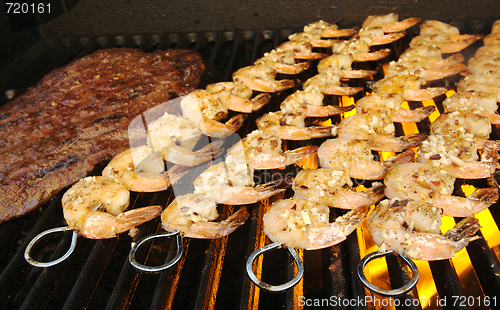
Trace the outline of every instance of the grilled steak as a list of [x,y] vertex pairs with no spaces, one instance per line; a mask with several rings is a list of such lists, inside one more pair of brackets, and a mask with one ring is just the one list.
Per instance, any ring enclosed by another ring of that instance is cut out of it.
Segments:
[[168,100],[188,93],[198,87],[204,67],[200,54],[189,50],[173,50],[150,53],[126,48],[97,51],[48,74],[38,83],[0,108],[0,223],[28,212],[52,198],[57,192],[84,177],[99,163],[108,160],[128,147],[129,143],[127,128],[131,120],[142,112]]

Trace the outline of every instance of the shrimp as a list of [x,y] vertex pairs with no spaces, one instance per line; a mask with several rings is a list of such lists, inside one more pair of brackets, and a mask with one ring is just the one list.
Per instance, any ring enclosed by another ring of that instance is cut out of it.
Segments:
[[368,140],[362,140],[342,138],[330,139],[322,143],[317,152],[319,161],[321,167],[345,171],[350,177],[362,180],[379,180],[383,179],[388,168],[397,163],[409,162],[414,160],[414,151],[410,150],[404,152],[382,162],[375,160],[371,151],[373,147]]
[[240,160],[234,156],[229,155],[225,162],[221,162],[211,166],[197,177],[194,181],[195,193],[203,193],[218,203],[229,205],[242,205],[251,204],[285,191],[285,188],[281,188],[274,186],[276,182],[255,186],[253,178],[253,168],[249,166],[246,162]]
[[346,171],[328,168],[321,168],[319,169],[308,169],[302,170],[295,176],[292,187],[294,191],[294,197],[305,199],[327,205],[331,207],[346,209],[353,209],[362,206],[369,206],[374,204],[381,200],[384,196],[384,187],[382,183],[377,183],[372,187],[368,188],[361,193],[352,188],[353,183],[349,175]]
[[[213,142],[198,151],[192,151],[200,140],[203,132],[196,124],[187,118],[182,116],[165,113],[165,114],[152,122],[148,124],[148,144],[154,152],[161,152],[164,160],[166,161],[185,166],[195,166],[211,160],[213,156],[218,157],[223,151],[221,148],[222,142]],[[126,163],[118,161],[121,165],[130,165],[130,161]],[[232,131],[224,131],[224,136]],[[215,135],[216,131],[213,131],[209,134]],[[140,150],[145,152],[145,149]]]
[[397,13],[391,13],[383,15],[374,15],[368,16],[362,24],[362,28],[367,28],[382,27],[385,33],[389,33],[396,32],[400,32],[408,29],[415,25],[421,21],[421,19],[417,17],[413,17],[405,19],[401,21],[398,21],[399,17]]
[[[183,115],[194,123],[197,127],[201,129],[202,133],[211,137],[222,138],[229,136],[238,130],[242,126],[245,117],[242,115],[237,115],[231,118],[225,123],[219,122],[228,116],[228,106],[222,102],[219,97],[206,90],[198,89],[183,97],[180,103]],[[163,124],[169,124],[164,122],[163,122]]]
[[309,25],[304,26],[304,32],[309,33],[320,33],[321,37],[328,38],[336,38],[352,36],[356,33],[356,29],[339,29],[337,25],[333,24],[321,20],[316,22],[308,24]]
[[217,203],[207,195],[202,193],[188,194],[176,197],[173,202],[169,204],[161,214],[162,226],[166,231],[171,231],[178,230],[180,234],[186,237],[204,239],[212,239],[221,238],[228,235],[243,224],[248,219],[249,214],[244,207],[234,213],[225,220],[218,222],[212,222],[219,217],[217,210]]
[[282,151],[282,141],[279,136],[270,132],[259,130],[254,130],[237,144],[228,150],[228,154],[241,158],[244,156],[246,162],[254,169],[275,169],[284,168],[289,165],[293,164],[310,156],[316,153],[318,147],[312,145],[301,147],[292,150]]
[[442,49],[442,53],[454,53],[459,52],[484,37],[482,34],[467,34],[461,35],[458,28],[442,22],[434,20],[426,20],[420,26],[420,35],[413,38],[410,43],[410,47],[421,45],[435,45]]
[[324,53],[313,52],[313,48],[312,44],[308,42],[296,41],[286,41],[280,45],[275,49],[278,51],[293,51],[295,59],[306,60],[315,60],[323,58],[328,55]]
[[270,101],[271,97],[269,93],[262,93],[252,98],[253,92],[248,86],[241,84],[236,84],[233,82],[220,82],[218,83],[206,85],[206,90],[218,96],[221,102],[226,105],[228,110],[230,110],[245,113],[250,113],[259,110]]
[[320,32],[298,32],[300,33],[296,33],[292,34],[288,37],[289,41],[302,42],[310,43],[313,47],[317,47],[326,48],[332,47],[334,44],[339,42],[338,40],[326,39],[322,39],[322,36]]
[[305,126],[305,122],[306,114],[300,111],[293,113],[284,113],[279,111],[277,112],[269,112],[256,120],[257,128],[262,131],[267,132],[279,137],[284,140],[308,140],[313,138],[317,138],[335,136],[337,128],[335,125],[327,126]]
[[365,96],[356,102],[356,109],[357,113],[366,113],[370,111],[377,111],[389,109],[393,112],[393,122],[419,122],[425,119],[435,111],[435,106],[430,106],[422,107],[410,110],[402,108],[403,99],[400,94],[393,94],[385,95],[371,94],[373,95]]
[[420,101],[433,99],[433,98],[446,93],[448,89],[444,87],[433,87],[421,88],[425,83],[424,79],[416,75],[408,73],[387,76],[373,84],[372,88],[375,93],[382,95],[402,94],[404,100],[415,101]]
[[476,113],[464,113],[457,111],[452,112],[443,113],[430,125],[430,132],[433,134],[451,134],[470,133],[476,138],[486,140],[488,139],[492,130],[490,118],[486,116]]
[[306,70],[309,68],[310,64],[309,62],[295,62],[295,55],[294,51],[290,50],[272,50],[272,51],[264,53],[264,56],[253,63],[256,65],[266,65],[276,70],[277,73],[286,74],[291,74],[289,75],[297,74]]
[[340,75],[334,72],[328,71],[328,72],[317,74],[305,81],[303,86],[305,90],[311,90],[320,92],[326,95],[345,95],[347,96],[356,94],[363,91],[363,87],[347,87],[341,86]]
[[353,109],[355,105],[349,106],[331,106],[333,105],[323,106],[324,95],[318,91],[307,89],[308,90],[297,91],[288,96],[281,104],[280,107],[281,111],[285,113],[304,113],[306,117],[324,117],[341,114],[349,111]]
[[332,48],[333,54],[340,55],[348,55],[352,57],[353,62],[361,62],[381,60],[391,54],[391,49],[380,49],[376,51],[370,51],[371,39],[367,37],[354,37],[352,39],[335,44]]
[[335,54],[320,60],[317,69],[320,74],[324,73],[333,72],[339,72],[341,78],[369,78],[378,72],[375,70],[353,70],[352,65],[353,60],[351,56],[347,55],[341,55]]
[[467,92],[457,92],[444,100],[443,105],[445,112],[453,112],[457,111],[461,113],[474,113],[489,117],[492,124],[500,124],[500,116],[496,112],[498,109],[497,99],[496,94],[484,92],[469,91]]
[[423,142],[417,152],[416,162],[425,163],[430,163],[436,166],[439,166],[453,174],[454,177],[465,179],[478,179],[490,177],[495,171],[498,160],[498,147],[492,144],[484,144],[480,162],[479,160],[478,151],[478,146],[473,139],[472,134],[461,133],[456,135],[444,134],[429,135],[428,139]]
[[384,183],[386,187],[384,192],[389,199],[395,198],[406,199],[429,202],[438,208],[443,209],[445,215],[459,217],[465,217],[479,212],[487,208],[498,200],[498,187],[494,186],[486,188],[479,188],[467,197],[453,196],[455,177],[447,170],[439,166],[433,164],[417,163],[402,163],[389,168],[385,176]]
[[389,44],[394,42],[402,38],[406,35],[405,31],[389,33],[386,34],[383,27],[373,27],[369,28],[362,28],[354,38],[360,37],[364,37],[370,39],[370,46],[376,46]]
[[493,55],[487,54],[489,55],[485,55],[476,57],[469,59],[468,64],[468,68],[469,72],[476,75],[480,75],[484,73],[495,74],[500,74],[500,55]]
[[329,221],[330,208],[326,205],[294,197],[294,198],[279,200],[273,204],[263,216],[264,230],[265,234],[274,242],[278,242],[289,247],[311,250],[325,248],[337,244],[341,242],[362,223],[368,213],[369,207],[359,207],[352,210],[341,216],[336,218],[334,222]]
[[109,177],[95,176],[82,179],[71,187],[62,197],[62,204],[64,217],[70,229],[75,231],[80,235],[86,238],[95,239],[102,239],[113,238],[118,234],[129,230],[160,215],[162,208],[159,206],[150,206],[136,209],[124,212],[129,205],[130,194],[126,187],[122,184]]
[[485,45],[481,47],[476,50],[475,55],[476,58],[480,57],[491,56],[495,56],[500,54],[500,44],[488,44],[490,45]]
[[497,85],[500,85],[500,75],[494,73],[484,72],[478,75],[474,74],[473,75],[469,75],[462,79],[456,84],[458,92],[466,92],[471,91],[492,93],[496,95],[498,101],[500,97],[500,87]]
[[398,199],[386,200],[380,202],[370,214],[367,221],[368,230],[381,251],[392,249],[399,253],[403,253],[413,259],[431,261],[451,258],[471,241],[475,239],[474,235],[480,228],[479,221],[473,216],[469,216],[458,223],[443,235],[440,230],[442,210],[427,202]]
[[395,137],[395,128],[392,115],[394,113],[388,109],[381,109],[376,111],[370,110],[365,113],[357,113],[342,120],[338,126],[337,134],[339,138],[366,140],[370,142],[372,150],[385,151],[400,152],[418,146],[426,138],[426,134],[417,134]]
[[[127,190],[137,192],[155,192],[165,190],[182,178],[187,172],[189,171],[181,166],[174,166],[169,170],[164,173],[165,165],[160,155],[159,161],[157,155],[150,146],[144,146],[126,150],[114,157],[102,171],[102,176],[112,178],[124,185]],[[136,168],[139,166],[144,166],[144,161],[149,161],[149,169],[143,172]],[[211,159],[213,154],[210,154]]]
[[394,61],[390,62],[387,68],[388,75],[395,75],[405,73],[415,74],[421,77],[426,81],[431,81],[446,78],[467,70],[467,66],[461,62],[464,60],[463,55],[457,54],[444,59],[443,60],[441,50],[439,47],[432,45],[420,45],[422,46],[411,47],[402,54],[397,62]]
[[238,84],[243,84],[251,88],[252,90],[264,92],[275,92],[284,90],[295,86],[294,80],[277,80],[275,79],[277,72],[275,69],[267,65],[261,64],[259,65],[255,65],[244,67],[239,69],[233,73],[233,81]]

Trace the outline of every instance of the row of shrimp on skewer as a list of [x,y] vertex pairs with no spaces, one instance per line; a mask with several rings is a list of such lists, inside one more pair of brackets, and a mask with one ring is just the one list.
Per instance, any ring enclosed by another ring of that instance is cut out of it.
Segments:
[[[491,108],[484,113],[489,122],[483,125],[475,123],[474,117],[457,121],[450,127],[446,119],[458,116],[445,114],[432,125],[430,135],[420,134],[394,137],[394,122],[418,122],[428,117],[435,107],[406,110],[401,107],[404,100],[418,101],[427,100],[445,93],[448,89],[441,87],[421,87],[428,81],[433,81],[465,71],[467,67],[461,63],[463,57],[454,55],[442,59],[443,50],[436,43],[424,44],[420,38],[416,37],[407,52],[402,55],[400,61],[389,64],[387,76],[373,85],[373,94],[363,98],[356,103],[357,114],[342,120],[337,129],[338,138],[328,140],[320,146],[318,153],[321,169],[301,171],[294,181],[295,197],[275,203],[264,217],[266,233],[272,240],[294,248],[315,249],[329,246],[344,240],[346,236],[362,223],[371,205],[386,197],[372,212],[368,220],[368,229],[381,249],[390,248],[415,259],[432,260],[450,258],[467,244],[480,226],[472,215],[490,206],[498,200],[498,188],[492,177],[498,161],[498,142],[487,140],[497,107],[495,101],[487,100],[482,104]],[[455,178],[472,179],[489,179],[491,187],[479,189],[467,197],[453,196]],[[458,52],[477,40],[482,36],[451,36],[457,42],[446,42],[446,53]],[[467,218],[444,235],[440,233],[442,212],[447,215]],[[377,183],[363,192],[353,191],[351,178],[366,180],[381,180],[385,184]],[[420,28],[426,37],[432,28],[455,32],[451,26],[437,21],[425,21]],[[328,222],[328,210],[326,206],[353,209],[333,223]],[[396,156],[381,162],[373,159],[372,151],[399,152]],[[444,101],[445,108],[450,111],[461,93]],[[473,101],[490,98],[491,94],[466,94]],[[478,148],[483,151],[478,158]],[[418,147],[416,154],[412,149]]]

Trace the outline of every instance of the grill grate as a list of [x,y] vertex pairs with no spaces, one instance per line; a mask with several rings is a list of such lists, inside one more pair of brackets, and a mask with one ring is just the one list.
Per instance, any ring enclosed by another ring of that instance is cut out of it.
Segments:
[[[45,269],[33,268],[24,261],[23,254],[26,245],[35,235],[47,229],[64,225],[60,203],[61,193],[49,203],[28,215],[15,219],[0,226],[0,264],[3,268],[0,278],[0,305],[5,309],[166,309],[295,309],[300,307],[301,296],[310,299],[362,299],[371,294],[359,283],[356,272],[364,239],[361,233],[351,234],[345,242],[327,249],[312,251],[299,251],[305,263],[304,279],[292,290],[278,294],[267,293],[255,287],[245,273],[246,258],[257,248],[264,244],[261,220],[265,205],[257,204],[247,207],[252,216],[245,224],[228,237],[217,240],[184,239],[184,254],[180,262],[171,269],[158,274],[139,273],[128,263],[127,258],[132,238],[124,234],[111,240],[91,240],[79,238],[76,251],[68,260],[56,266]],[[162,50],[170,48],[189,48],[200,52],[206,65],[201,88],[211,83],[231,80],[231,72],[249,64],[287,39],[288,35],[295,31],[289,29],[273,31],[253,31],[126,36],[47,40],[41,42],[0,71],[1,105],[7,101],[7,96],[17,95],[53,69],[101,48],[120,47],[133,47],[148,51]],[[479,284],[484,294],[493,297],[500,293],[500,281],[497,256],[492,253],[485,240],[481,239],[471,243],[467,249]],[[452,300],[454,296],[466,296],[452,263],[448,260],[429,263],[440,298]],[[267,253],[262,266],[263,281],[272,284],[284,283],[294,275],[293,261],[286,250]],[[174,247],[169,241],[155,241],[145,250],[138,253],[138,261],[147,260],[148,265],[159,265],[176,254]],[[56,235],[44,244],[37,244],[32,253],[41,252],[39,260],[49,260],[51,255],[58,258],[69,247],[70,233]],[[173,199],[173,191],[150,194],[132,194],[131,207],[153,204],[164,205]],[[399,286],[410,278],[398,257],[387,257],[389,279],[393,287]],[[143,225],[134,240],[161,231],[160,220],[156,219]],[[242,129],[243,134],[255,129],[255,119],[276,107],[269,106],[250,116]],[[419,298],[417,290],[413,290],[397,299],[402,302]],[[335,307],[330,304],[322,309],[366,308],[359,304],[354,307],[345,304]],[[490,208],[496,223],[500,223],[500,212],[495,204]],[[405,43],[393,43],[397,58]],[[278,103],[286,96],[287,92],[273,95]],[[230,208],[220,212],[224,216],[234,211]],[[420,124],[419,130],[425,131],[429,124]],[[422,309],[419,305],[404,309]],[[102,167],[94,172],[100,174]]]

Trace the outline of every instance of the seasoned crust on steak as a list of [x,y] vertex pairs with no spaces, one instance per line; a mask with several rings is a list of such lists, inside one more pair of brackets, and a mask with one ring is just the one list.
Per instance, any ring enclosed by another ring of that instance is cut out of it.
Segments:
[[97,51],[49,73],[38,83],[0,108],[0,223],[28,212],[46,202],[61,190],[87,175],[97,164],[110,159],[130,145],[127,128],[131,120],[144,111],[173,98],[185,95],[198,87],[204,70],[204,65],[199,54],[190,50],[171,50],[147,53],[127,47]]

